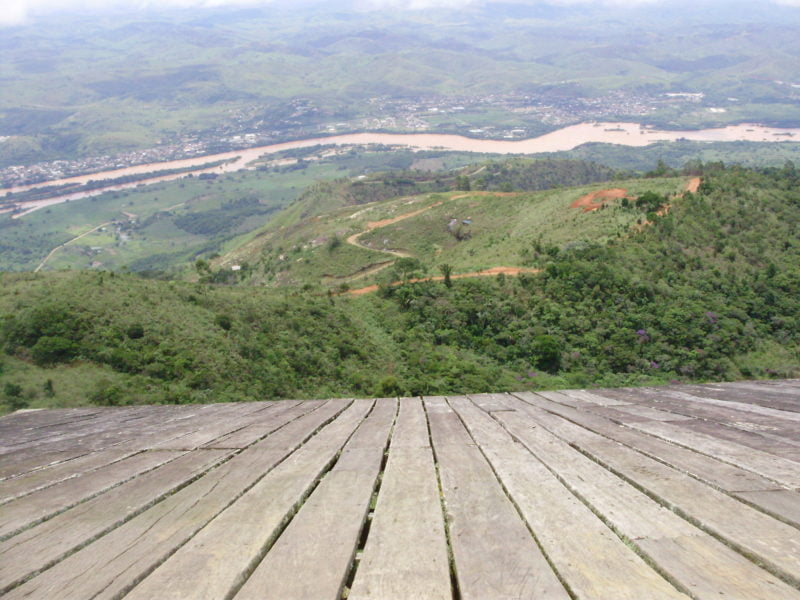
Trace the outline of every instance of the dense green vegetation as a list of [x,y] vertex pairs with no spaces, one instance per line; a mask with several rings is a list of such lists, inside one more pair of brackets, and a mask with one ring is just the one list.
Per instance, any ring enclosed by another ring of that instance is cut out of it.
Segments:
[[672,202],[672,209],[661,217],[652,212],[658,193],[614,210],[650,213],[651,224],[602,242],[557,243],[530,237],[524,261],[542,274],[385,286],[379,293],[357,297],[326,295],[314,287],[274,289],[149,280],[115,273],[69,272],[0,275],[0,339],[5,353],[0,363],[5,407],[239,400],[291,397],[455,393],[567,386],[610,385],[800,375],[800,174],[793,166],[757,171],[695,164],[706,178],[699,192]]

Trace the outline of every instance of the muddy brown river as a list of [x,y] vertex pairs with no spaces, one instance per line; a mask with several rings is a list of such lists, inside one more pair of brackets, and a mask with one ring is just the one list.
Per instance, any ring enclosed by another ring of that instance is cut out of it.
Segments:
[[[534,138],[522,140],[502,140],[476,139],[447,134],[409,134],[359,133],[307,139],[180,160],[143,164],[125,168],[50,181],[32,185],[0,189],[0,197],[9,192],[19,192],[50,185],[84,184],[90,180],[97,181],[108,180],[130,175],[139,175],[170,169],[184,169],[222,160],[231,161],[226,164],[215,168],[193,171],[194,176],[206,172],[223,173],[241,170],[260,157],[285,150],[311,147],[317,145],[358,145],[379,144],[405,147],[417,150],[437,150],[505,154],[532,154],[546,152],[568,151],[586,143],[594,142],[636,147],[643,147],[659,141],[676,141],[681,139],[705,142],[751,141],[756,142],[800,142],[800,129],[783,129],[747,124],[693,131],[675,131],[655,130],[633,123],[584,123],[571,126]],[[96,195],[109,191],[131,188],[143,183],[147,184],[187,177],[186,174],[174,174],[90,191],[64,195],[18,204],[18,217],[43,207]]]

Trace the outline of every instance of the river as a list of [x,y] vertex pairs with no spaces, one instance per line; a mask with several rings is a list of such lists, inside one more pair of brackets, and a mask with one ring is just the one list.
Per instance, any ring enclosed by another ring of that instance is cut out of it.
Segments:
[[[475,139],[453,134],[409,134],[361,133],[306,139],[180,160],[152,163],[0,190],[0,197],[10,192],[19,192],[51,185],[76,184],[113,179],[130,175],[139,175],[171,169],[186,169],[213,162],[224,160],[231,161],[218,167],[193,171],[195,175],[206,172],[221,173],[238,171],[245,168],[255,160],[267,154],[319,145],[356,145],[379,144],[405,147],[417,150],[440,150],[503,154],[533,154],[547,152],[569,151],[583,144],[594,142],[636,147],[643,147],[659,141],[676,141],[680,139],[704,142],[729,142],[738,141],[771,142],[785,141],[800,142],[800,129],[781,129],[749,124],[734,125],[721,128],[690,131],[655,130],[635,123],[584,123],[563,128],[535,138],[516,140]],[[143,183],[147,184],[187,177],[185,173],[143,179],[132,183],[27,202],[19,203],[17,217],[46,206],[96,195],[109,191],[131,188]]]

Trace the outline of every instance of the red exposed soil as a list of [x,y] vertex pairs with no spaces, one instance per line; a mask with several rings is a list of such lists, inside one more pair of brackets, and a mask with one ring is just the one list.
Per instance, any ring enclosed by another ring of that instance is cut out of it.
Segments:
[[625,198],[629,196],[626,189],[618,188],[613,189],[601,190],[583,196],[571,204],[571,208],[582,208],[584,213],[594,211],[600,209],[603,205],[612,200]]
[[699,177],[695,177],[688,182],[685,188],[686,192],[695,193],[697,192],[703,180]]

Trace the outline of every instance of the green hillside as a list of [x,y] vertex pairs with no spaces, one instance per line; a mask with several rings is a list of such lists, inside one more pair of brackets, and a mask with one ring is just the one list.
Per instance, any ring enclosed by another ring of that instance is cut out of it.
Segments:
[[[314,194],[289,209],[296,216],[307,212],[309,216],[284,226],[280,216],[250,242],[213,261],[214,269],[225,270],[234,265],[246,265],[250,284],[335,286],[360,282],[364,285],[385,279],[389,264],[402,256],[421,261],[422,270],[438,274],[439,265],[448,263],[456,274],[498,267],[527,267],[532,244],[564,246],[587,242],[601,243],[631,235],[635,228],[647,219],[647,213],[668,203],[668,197],[682,193],[689,179],[679,177],[619,180],[609,183],[539,192],[499,192],[480,190],[413,195],[344,207],[320,214],[302,207],[317,206]],[[606,192],[609,185],[616,198],[599,199],[591,211],[573,205],[589,194]],[[636,206],[636,199],[648,193],[658,196],[653,206]],[[481,183],[480,174],[469,179]],[[514,188],[506,182],[502,187]]]
[[[648,214],[652,223],[623,236],[605,235],[575,242],[556,237],[518,236],[520,264],[541,270],[541,274],[404,284],[356,297],[327,295],[316,285],[268,289],[261,286],[145,280],[132,275],[72,271],[32,274],[0,274],[1,393],[5,407],[241,400],[296,397],[412,395],[708,380],[800,376],[800,174],[789,165],[760,172],[734,168],[705,173],[699,192],[674,200],[668,214]],[[653,205],[661,196],[644,191],[677,191],[685,179],[622,181]],[[632,206],[580,213],[579,218],[636,215],[649,208]],[[530,196],[541,199],[575,196],[586,190],[565,190]],[[500,228],[519,217],[506,217],[497,203]],[[388,202],[374,205],[387,212],[393,205]],[[486,232],[500,240],[503,232]]]

